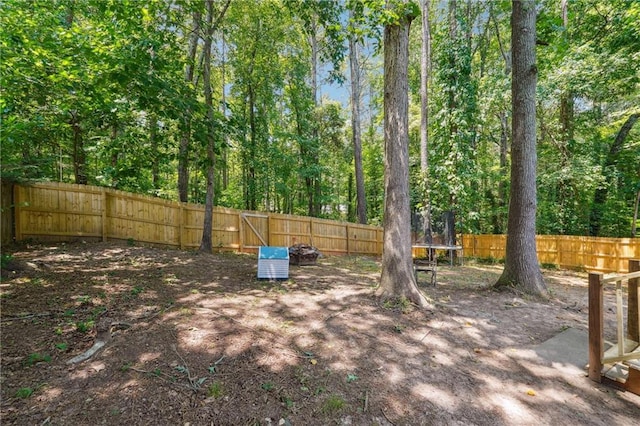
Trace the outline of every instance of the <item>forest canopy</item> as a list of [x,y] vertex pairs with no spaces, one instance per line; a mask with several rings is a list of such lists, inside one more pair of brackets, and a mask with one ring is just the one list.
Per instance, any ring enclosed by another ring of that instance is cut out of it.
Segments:
[[[350,78],[350,60],[357,59],[362,166],[368,223],[382,224],[383,205],[382,60],[380,34],[385,18],[373,12],[375,2],[263,0],[217,1],[209,14],[204,0],[5,0],[0,16],[1,140],[2,179],[21,182],[39,180],[99,185],[172,199],[204,203],[208,170],[214,171],[215,205],[356,221],[356,194]],[[640,58],[640,1],[543,0],[537,3],[537,233],[614,236],[633,236],[640,194]],[[505,233],[509,189],[511,97],[510,1],[452,0],[432,2],[429,11],[431,34],[428,117],[428,187],[420,177],[420,24],[411,27],[409,68],[411,208],[418,213],[427,196],[435,217],[454,210],[460,232]],[[206,55],[203,49],[209,37],[211,46]]]

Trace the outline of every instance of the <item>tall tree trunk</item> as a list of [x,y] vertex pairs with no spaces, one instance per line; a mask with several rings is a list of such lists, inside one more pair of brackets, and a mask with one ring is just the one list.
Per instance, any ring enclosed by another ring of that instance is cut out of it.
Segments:
[[412,17],[401,14],[398,23],[385,25],[384,34],[384,135],[385,172],[384,233],[381,280],[377,295],[383,299],[404,298],[423,308],[431,306],[424,295],[418,290],[413,270],[411,239],[411,218],[409,192],[408,115],[408,77],[407,73],[409,46],[409,33]]
[[[349,37],[350,64],[351,84],[352,130],[352,136],[354,151],[354,160],[356,184],[356,207],[358,223],[367,224],[366,199],[365,194],[364,175],[362,161],[362,146],[361,127],[360,104],[360,69],[358,59],[358,43],[354,34]],[[353,12],[349,12],[352,18]]]
[[250,135],[249,134],[250,142],[250,155],[248,171],[248,191],[247,208],[250,210],[256,210],[257,203],[256,186],[255,178],[256,179],[255,157],[257,145],[257,133],[255,107],[255,92],[252,86],[249,86],[249,113]]
[[160,189],[159,164],[159,148],[158,137],[157,133],[158,121],[157,117],[153,112],[149,116],[149,136],[151,149],[152,163],[151,167],[152,171],[152,181],[153,187],[156,191]]
[[632,224],[631,233],[631,237],[634,238],[637,236],[637,226],[638,216],[640,205],[640,189],[637,193],[635,202],[634,207],[634,214]]
[[512,147],[511,183],[505,265],[503,272],[495,287],[515,287],[527,293],[543,296],[548,292],[538,263],[536,248],[536,167],[537,163],[536,142],[536,89],[537,73],[535,49],[536,33],[536,19],[535,0],[513,0],[511,21],[513,65],[512,86],[512,132],[513,136]]
[[[635,113],[630,115],[618,132],[614,141],[607,155],[603,169],[605,176],[608,172],[606,171],[615,165],[618,155],[623,148],[624,141],[633,127],[640,117],[640,113]],[[603,209],[608,195],[608,187],[604,186],[596,189],[594,196],[594,200],[590,214],[590,223],[589,227],[591,236],[598,236],[600,232]]]
[[421,107],[420,148],[420,160],[423,196],[421,211],[424,241],[428,243],[432,243],[431,208],[429,194],[428,145],[428,121],[429,117],[428,102],[428,97],[429,79],[431,64],[431,35],[429,15],[429,5],[431,0],[423,0],[421,28],[422,29],[421,46],[421,84],[420,89]]
[[[188,168],[189,158],[189,147],[191,135],[191,129],[192,111],[188,107],[184,114],[180,139],[178,158],[178,195],[181,202],[188,202],[188,190],[189,172]],[[187,57],[187,64],[185,70],[185,82],[189,85],[193,83],[194,76],[195,62],[199,38],[201,14],[200,11],[194,11],[192,16],[193,22],[192,27],[192,31],[189,38],[189,47]]]
[[80,122],[77,111],[71,111],[69,124],[71,125],[73,142],[73,159],[75,183],[78,184],[85,185],[88,183],[88,179],[86,169],[86,153],[84,147],[84,141]]
[[211,89],[211,46],[213,43],[213,33],[226,11],[229,4],[230,0],[224,5],[214,25],[213,18],[213,4],[214,0],[206,0],[205,7],[207,11],[203,50],[204,55],[202,67],[202,75],[205,106],[207,110],[207,120],[206,124],[207,132],[207,191],[205,196],[204,219],[202,229],[202,239],[200,242],[200,251],[210,253],[212,249],[211,235],[213,230],[213,202],[215,194],[215,172],[216,162],[215,139],[215,125],[213,111],[213,95]]

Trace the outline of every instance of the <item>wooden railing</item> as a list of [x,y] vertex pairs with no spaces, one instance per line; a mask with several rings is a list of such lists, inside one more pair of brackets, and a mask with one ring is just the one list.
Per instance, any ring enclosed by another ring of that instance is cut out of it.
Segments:
[[[603,365],[636,359],[640,359],[640,352],[634,352],[640,341],[640,312],[638,306],[640,288],[638,284],[640,280],[640,260],[630,260],[628,268],[630,272],[626,274],[607,277],[600,273],[589,273],[589,378],[598,382],[602,381]],[[605,284],[615,283],[616,315],[616,342],[612,351],[605,353],[604,324],[604,296]],[[623,294],[623,287],[626,282],[628,293],[627,313],[627,325],[625,334]]]

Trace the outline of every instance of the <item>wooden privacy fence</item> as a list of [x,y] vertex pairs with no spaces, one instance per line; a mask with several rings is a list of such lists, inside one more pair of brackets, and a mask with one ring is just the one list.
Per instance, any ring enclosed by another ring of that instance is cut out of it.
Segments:
[[[536,241],[538,259],[541,264],[555,265],[564,269],[580,269],[605,273],[614,272],[628,272],[628,260],[640,258],[640,238],[615,238],[568,236],[538,235]],[[506,235],[471,235],[465,234],[462,238],[465,256],[500,259],[505,258],[506,240]]]
[[[18,241],[31,238],[42,241],[59,241],[79,239],[109,240],[113,239],[128,240],[186,248],[196,248],[200,244],[205,206],[188,203],[182,203],[100,187],[57,183],[38,183],[31,185],[13,185],[14,223],[5,222],[13,216],[3,204],[7,196],[3,187],[2,236],[6,244],[5,234],[15,227],[15,237]],[[289,246],[298,243],[312,244],[325,254],[352,254],[381,255],[383,243],[383,230],[379,227],[299,216],[270,213],[263,213],[215,207],[213,220],[212,241],[215,249],[255,253],[260,245]],[[537,239],[538,258],[541,264],[550,264],[569,269],[583,269],[598,272],[627,272],[628,260],[640,258],[640,238],[610,238],[539,235]],[[500,259],[505,257],[506,235],[476,235],[464,234],[461,239],[465,257],[491,258]]]
[[[177,202],[100,187],[57,183],[38,183],[31,185],[15,185],[13,194],[15,210],[15,238],[19,241],[31,238],[42,241],[60,241],[76,239],[111,240],[128,240],[186,248],[198,248],[202,235],[204,212],[204,205]],[[378,227],[291,215],[251,212],[219,207],[214,207],[212,241],[215,249],[248,252],[256,252],[259,245],[290,246],[296,243],[308,243],[328,254],[357,254],[376,255],[382,252],[382,229]]]

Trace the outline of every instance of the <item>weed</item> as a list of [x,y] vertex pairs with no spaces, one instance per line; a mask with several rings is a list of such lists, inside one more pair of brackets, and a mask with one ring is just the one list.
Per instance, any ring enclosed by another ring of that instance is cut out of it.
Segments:
[[394,324],[394,331],[397,333],[401,334],[404,330],[406,328],[405,326],[400,324],[396,324],[395,326]]
[[127,362],[120,367],[120,371],[122,372],[126,372],[127,371],[131,368],[132,364],[131,362]]
[[406,297],[402,296],[398,298],[392,298],[387,300],[383,303],[383,307],[387,309],[398,310],[402,312],[402,313],[406,313],[410,311],[411,307],[411,302]]
[[347,383],[350,383],[358,380],[360,378],[357,375],[353,374],[348,374],[347,377]]
[[68,344],[64,342],[60,343],[57,343],[55,346],[57,349],[63,352],[67,350],[68,348]]
[[144,291],[144,288],[140,286],[135,286],[130,292],[133,297],[137,296]]
[[57,327],[54,332],[55,332],[55,334],[60,336],[61,335],[63,334],[63,331],[61,327]]
[[23,387],[25,388],[21,388],[16,392],[15,397],[18,398],[24,399],[28,398],[34,393],[34,389],[33,389],[29,387]]
[[96,317],[105,312],[108,309],[104,306],[96,306],[92,311],[92,317]]
[[161,370],[158,368],[157,368],[153,370],[152,373],[154,376],[159,377],[161,374]]
[[208,397],[212,398],[217,399],[223,396],[224,394],[224,389],[221,382],[217,381],[215,381],[208,387],[207,392]]
[[342,397],[335,395],[330,395],[324,403],[322,407],[322,412],[326,414],[334,414],[342,410],[346,405],[346,403]]
[[130,246],[135,246],[135,239],[133,238],[128,238],[127,241],[127,245]]
[[291,409],[293,408],[295,404],[293,400],[288,396],[286,395],[282,395],[281,398],[282,403],[284,404],[287,409]]
[[269,391],[273,389],[275,385],[273,383],[269,382],[266,382],[261,384],[261,388],[264,390]]
[[2,269],[6,269],[10,262],[13,258],[13,255],[8,253],[3,253],[0,257],[0,264]]
[[71,317],[75,314],[75,310],[73,309],[67,309],[63,314],[64,317]]
[[85,333],[91,330],[94,326],[95,322],[93,321],[77,321],[75,325],[78,332]]
[[541,263],[541,268],[549,270],[558,270],[559,268],[559,266],[553,263]]
[[47,354],[33,353],[28,356],[28,357],[25,362],[25,365],[30,366],[31,366],[40,362],[51,362],[51,356]]

